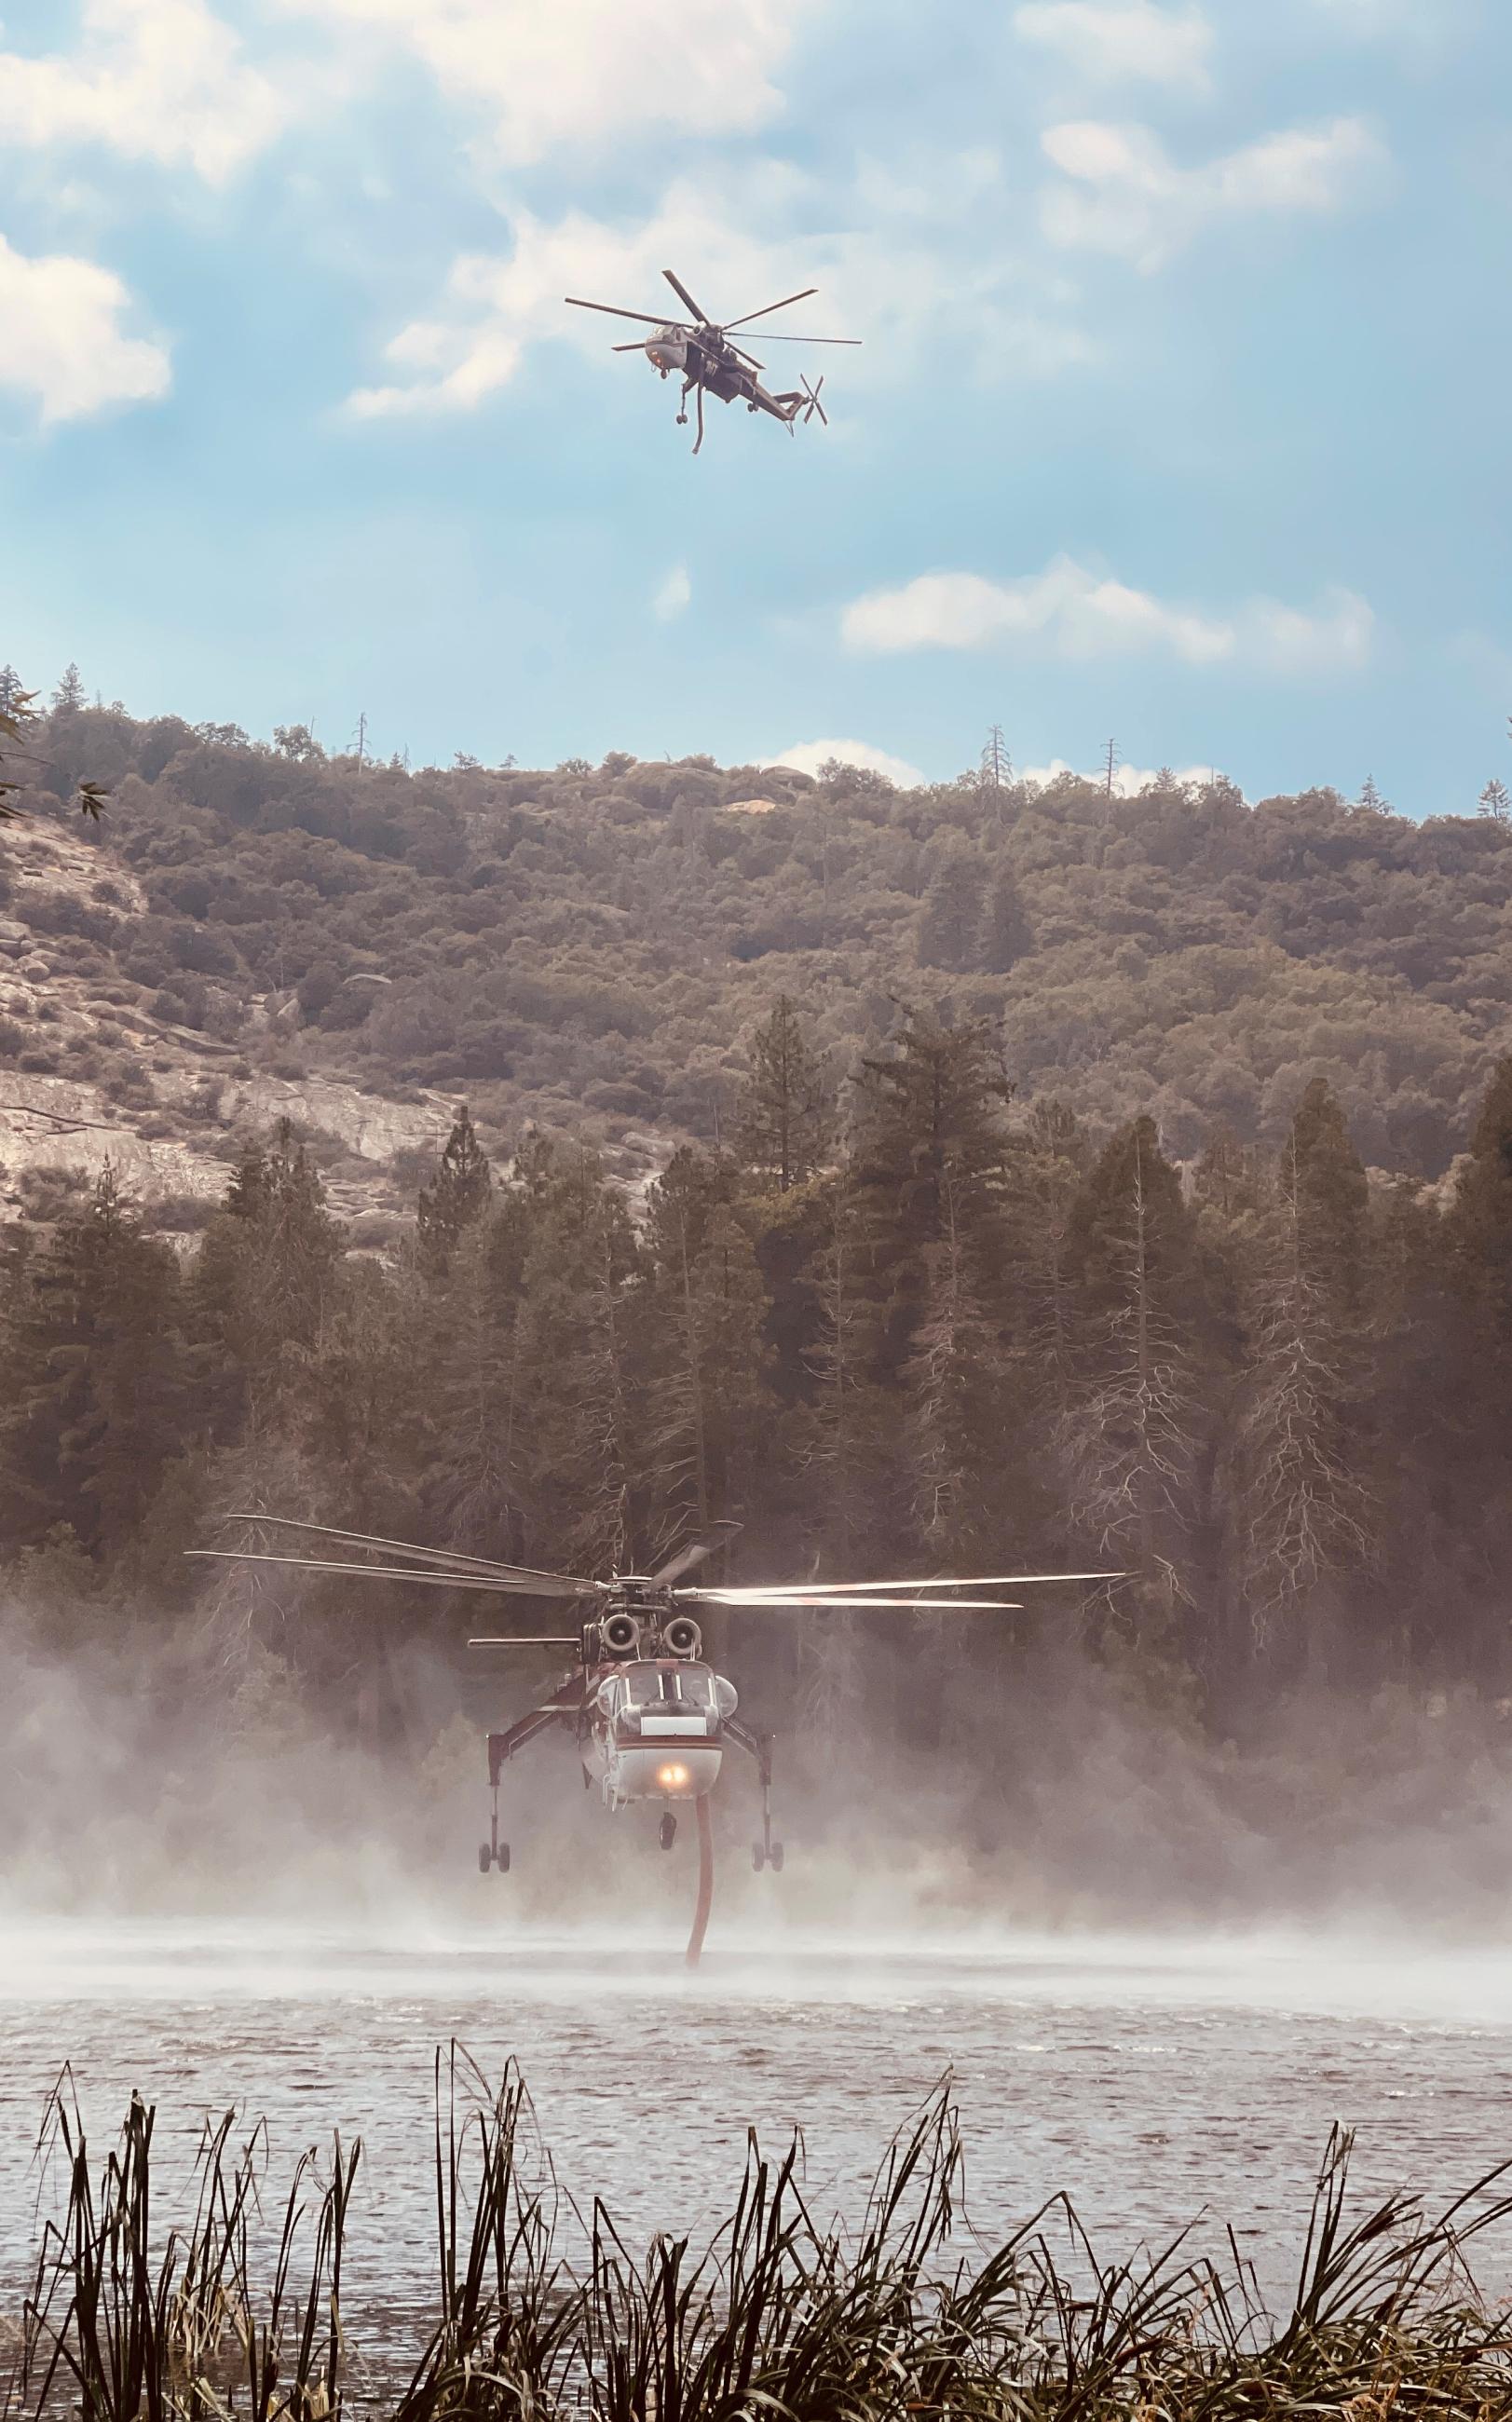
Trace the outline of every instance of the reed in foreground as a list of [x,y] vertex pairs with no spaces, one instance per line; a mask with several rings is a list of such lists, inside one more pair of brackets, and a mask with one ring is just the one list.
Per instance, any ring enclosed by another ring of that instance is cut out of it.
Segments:
[[1236,2249],[1225,2271],[1189,2256],[1183,2241],[1136,2261],[1106,2268],[1063,2199],[993,2250],[977,2247],[961,2216],[962,2147],[956,2110],[944,2087],[888,2152],[857,2230],[823,2224],[804,2199],[796,2145],[774,2164],[752,2140],[734,2211],[709,2243],[661,2236],[637,2256],[599,2203],[579,2210],[558,2186],[515,2072],[494,2092],[457,2050],[437,2066],[434,2171],[437,2271],[433,2314],[406,2379],[348,2368],[340,2309],[342,2257],[359,2154],[338,2144],[326,2167],[302,2160],[277,2226],[260,2217],[267,2152],[260,2130],[235,2143],[229,2117],[202,2143],[195,2213],[183,2230],[159,2230],[152,2210],[152,2113],[134,2100],[118,2142],[95,2174],[66,2080],[51,2105],[41,2150],[63,2162],[59,2218],[46,2223],[4,2410],[19,2416],[71,2411],[87,2422],[320,2422],[344,2408],[395,2422],[945,2422],[1239,2421],[1290,2415],[1512,2422],[1512,2322],[1485,2307],[1465,2263],[1468,2241],[1512,2212],[1498,2169],[1435,2220],[1402,2197],[1355,2214],[1348,2193],[1350,2138],[1335,2131],[1312,2201],[1290,2312],[1268,2313]]

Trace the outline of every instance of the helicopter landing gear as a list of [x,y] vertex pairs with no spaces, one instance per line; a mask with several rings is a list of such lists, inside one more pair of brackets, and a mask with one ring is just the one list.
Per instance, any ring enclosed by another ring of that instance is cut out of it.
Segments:
[[502,1873],[508,1873],[512,1865],[510,1843],[498,1841],[497,1781],[496,1776],[493,1785],[490,1840],[479,1846],[479,1866],[481,1873],[486,1874],[495,1866]]
[[680,426],[687,425],[688,417],[685,409],[676,416],[676,424]]
[[677,1823],[675,1816],[670,1810],[665,1810],[661,1817],[658,1835],[660,1848],[664,1851],[670,1850],[676,1838]]
[[754,1872],[761,1873],[767,1865],[775,1875],[783,1872],[784,1849],[780,1841],[773,1842],[771,1835],[771,1783],[769,1760],[769,1742],[763,1746],[761,1777],[763,1829],[763,1838],[752,1846],[752,1862]]

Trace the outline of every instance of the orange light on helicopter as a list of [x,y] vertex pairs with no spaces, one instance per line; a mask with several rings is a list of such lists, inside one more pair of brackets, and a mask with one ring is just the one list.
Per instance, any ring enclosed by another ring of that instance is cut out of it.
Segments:
[[676,1789],[685,1786],[689,1779],[687,1768],[682,1764],[672,1763],[660,1767],[657,1775],[658,1783],[666,1789]]

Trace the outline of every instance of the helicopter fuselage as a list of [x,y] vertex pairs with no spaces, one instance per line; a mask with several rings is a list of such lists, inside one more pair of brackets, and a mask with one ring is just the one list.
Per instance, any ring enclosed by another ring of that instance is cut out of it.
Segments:
[[715,1787],[722,1763],[726,1724],[736,1706],[735,1688],[702,1662],[678,1658],[649,1657],[616,1664],[589,1675],[579,1745],[586,1777],[598,1781],[606,1805],[614,1811],[645,1800],[666,1802],[698,1800]]
[[750,410],[763,410],[785,423],[792,419],[803,398],[771,395],[719,331],[708,327],[690,333],[672,324],[655,330],[643,348],[648,359],[663,378],[677,372],[685,381],[685,393],[696,386],[724,401],[745,401]]

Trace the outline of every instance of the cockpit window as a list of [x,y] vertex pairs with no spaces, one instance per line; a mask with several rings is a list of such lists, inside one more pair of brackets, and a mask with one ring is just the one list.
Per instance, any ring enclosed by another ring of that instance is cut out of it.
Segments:
[[674,1667],[649,1666],[630,1671],[624,1677],[630,1705],[645,1708],[663,1704],[675,1708],[707,1709],[713,1702],[710,1673],[703,1669],[683,1664]]

